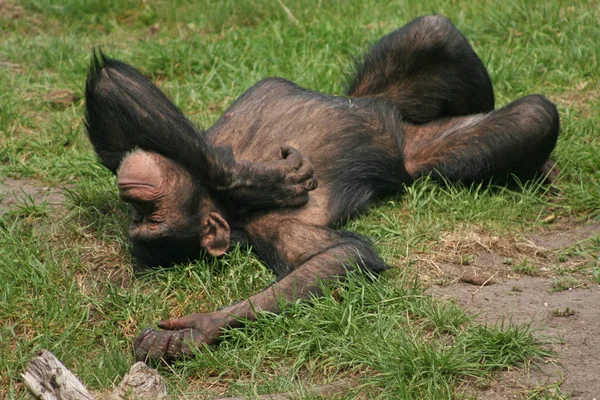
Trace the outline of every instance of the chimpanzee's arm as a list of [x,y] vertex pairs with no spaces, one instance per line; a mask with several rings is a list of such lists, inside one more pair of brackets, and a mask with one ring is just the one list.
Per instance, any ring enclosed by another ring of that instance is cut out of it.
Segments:
[[[260,293],[238,303],[214,312],[192,314],[181,318],[163,321],[158,326],[164,330],[147,329],[141,332],[133,343],[137,360],[149,358],[161,358],[170,359],[191,353],[189,345],[193,343],[197,345],[212,344],[218,342],[222,328],[239,326],[242,320],[255,320],[257,311],[280,312],[279,304],[290,302],[320,293],[320,281],[343,279],[347,272],[357,267],[377,272],[385,269],[385,264],[364,239],[352,233],[335,231],[330,229],[305,225],[293,220],[283,221],[269,215],[262,223],[253,225],[254,232],[249,232],[254,238],[253,243],[259,247],[258,252],[265,258],[282,266],[286,265],[293,269],[279,281]],[[261,254],[266,251],[275,253]],[[266,228],[266,233],[260,232]]]
[[308,200],[308,192],[316,187],[312,164],[296,150],[288,146],[282,146],[280,160],[264,163],[236,162],[230,148],[211,145],[206,139],[172,102],[149,80],[132,67],[119,61],[107,58],[101,53],[94,56],[86,84],[86,125],[89,137],[103,164],[115,174],[126,154],[138,148],[161,154],[179,163],[205,184],[213,189],[220,199],[243,205],[245,209],[255,209],[304,205]]

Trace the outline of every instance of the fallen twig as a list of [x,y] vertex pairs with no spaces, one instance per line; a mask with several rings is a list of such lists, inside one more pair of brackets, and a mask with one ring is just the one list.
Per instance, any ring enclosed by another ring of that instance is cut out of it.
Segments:
[[22,375],[25,385],[29,391],[36,399],[51,400],[93,400],[94,398],[85,387],[72,372],[65,367],[52,353],[46,350],[42,350],[38,355],[28,363],[25,373]]
[[[95,398],[85,387],[72,372],[65,367],[52,353],[43,349],[38,355],[29,362],[23,375],[25,385],[34,398],[41,400],[95,400]],[[103,399],[115,400],[136,399],[149,399],[166,400],[170,398],[167,393],[165,382],[155,369],[149,367],[141,362],[134,364],[118,386],[108,397],[102,395]],[[350,389],[358,386],[360,381],[351,379],[343,379],[333,383],[291,392],[265,395],[261,395],[255,398],[263,400],[285,400],[296,399],[308,395],[327,397],[343,394]],[[227,397],[214,400],[244,400],[246,397]],[[200,397],[191,396],[187,394],[184,398],[188,400],[200,399]]]
[[495,277],[499,272],[500,271],[497,271],[485,281],[481,284],[478,289],[471,293],[471,296],[473,296],[483,287]]

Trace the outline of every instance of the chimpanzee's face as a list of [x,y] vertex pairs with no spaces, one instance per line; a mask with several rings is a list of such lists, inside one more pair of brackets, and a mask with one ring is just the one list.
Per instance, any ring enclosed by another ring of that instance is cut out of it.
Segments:
[[133,254],[137,261],[145,266],[168,265],[198,258],[204,248],[208,254],[217,256],[223,254],[229,247],[229,226],[220,214],[204,189],[194,180],[190,173],[173,161],[158,154],[138,150],[129,154],[123,161],[117,173],[120,199],[132,205],[132,219],[129,231],[129,238],[133,245]]

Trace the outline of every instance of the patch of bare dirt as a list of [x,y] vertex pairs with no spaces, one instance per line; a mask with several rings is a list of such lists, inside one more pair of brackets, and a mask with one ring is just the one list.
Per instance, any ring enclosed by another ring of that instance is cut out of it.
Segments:
[[581,81],[575,86],[575,90],[558,95],[550,96],[552,101],[561,106],[566,108],[571,107],[575,107],[586,115],[590,114],[592,110],[592,102],[598,98],[598,93],[600,89],[594,81]]
[[24,13],[24,9],[21,7],[11,2],[3,0],[0,0],[0,13],[4,18],[11,19],[18,19],[22,17]]
[[2,197],[0,200],[0,215],[4,214],[19,205],[39,205],[46,202],[51,208],[61,207],[64,203],[65,197],[62,189],[57,188],[53,188],[46,186],[34,180],[28,179],[17,179],[7,178],[0,185],[0,193],[2,193]]
[[[541,265],[550,265],[556,261],[558,250],[570,247],[583,240],[600,234],[600,222],[583,225],[564,220],[542,232],[521,239],[492,237],[480,232],[446,238],[448,242],[441,241],[449,251],[428,262],[437,264],[437,269],[429,269],[429,276],[437,274],[444,286],[432,285],[428,290],[429,295],[442,299],[455,299],[457,303],[477,314],[480,320],[491,323],[504,322],[531,324],[540,338],[548,338],[556,357],[532,368],[511,370],[503,374],[486,390],[477,392],[478,399],[505,399],[526,398],[532,389],[560,384],[560,390],[572,399],[600,399],[600,315],[598,311],[600,302],[600,286],[592,282],[586,282],[585,288],[554,291],[552,276],[556,273],[556,269],[539,268],[537,276],[528,276],[514,271],[514,262],[524,257],[528,257]],[[577,263],[576,256],[574,261],[567,261],[562,264]],[[507,258],[511,258],[513,263],[507,264]]]
[[460,304],[478,314],[480,320],[492,323],[505,321],[522,324],[531,324],[537,331],[537,337],[548,337],[556,354],[556,359],[549,360],[538,370],[534,368],[527,371],[513,371],[505,375],[498,384],[481,393],[481,398],[489,399],[493,398],[504,399],[518,398],[519,393],[533,387],[550,385],[564,380],[561,386],[562,391],[571,395],[573,399],[592,399],[600,394],[600,356],[600,319],[598,313],[598,304],[600,304],[600,286],[595,286],[584,289],[550,292],[552,282],[549,278],[523,277],[519,279],[509,279],[495,285],[480,287],[461,282],[444,287],[434,286],[429,289],[430,295],[443,299],[453,298]]
[[[107,280],[121,287],[129,287],[133,279],[133,271],[127,266],[130,264],[128,252],[120,243],[109,241],[104,241],[95,237],[93,233],[80,233],[81,237],[70,239],[79,246],[81,252],[79,258],[84,268],[76,274],[76,280],[82,292],[86,293],[90,292],[96,282],[103,280]],[[67,237],[63,231],[63,236],[57,237],[57,242],[64,243]]]
[[522,275],[524,269],[531,268],[530,275],[550,277],[562,272],[568,272],[578,276],[577,269],[590,260],[583,256],[573,256],[561,261],[558,251],[572,246],[586,239],[600,234],[600,221],[586,225],[567,219],[557,218],[555,222],[542,231],[526,236],[518,234],[497,236],[491,235],[483,229],[474,229],[460,230],[443,234],[438,243],[433,245],[428,252],[416,255],[419,277],[425,282],[445,285],[464,280],[476,282],[492,278],[489,283],[499,279],[517,278]]
[[67,108],[73,104],[80,100],[80,96],[79,96],[69,89],[55,89],[47,92],[44,96],[44,101],[48,103],[51,107],[55,109],[62,110]]
[[600,220],[589,224],[581,225],[573,224],[573,221],[564,221],[553,226],[551,230],[530,236],[530,240],[537,246],[549,250],[557,250],[569,247],[576,243],[596,235],[600,235]]

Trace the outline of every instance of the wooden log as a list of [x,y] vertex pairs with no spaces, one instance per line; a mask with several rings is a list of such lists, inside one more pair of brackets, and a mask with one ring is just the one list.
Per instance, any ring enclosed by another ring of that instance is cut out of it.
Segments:
[[[33,397],[39,400],[95,400],[95,398],[85,387],[72,372],[65,367],[52,353],[47,350],[43,350],[27,364],[26,371],[22,375],[25,385]],[[102,399],[113,400],[146,399],[169,400],[164,380],[155,369],[148,367],[142,361],[134,364],[118,386],[109,396],[101,396]],[[306,395],[329,397],[343,394],[350,389],[359,386],[359,380],[343,379],[333,383],[317,386],[300,391],[262,395],[255,398],[262,400],[286,400],[302,398]],[[229,397],[214,400],[244,400],[246,397]],[[185,396],[187,400],[197,398],[193,396]]]
[[93,400],[94,398],[72,372],[67,369],[52,353],[46,350],[42,350],[37,356],[28,363],[25,373],[22,375],[25,385],[29,391],[36,399],[45,400]]
[[114,400],[131,399],[149,399],[166,400],[169,398],[164,380],[159,374],[156,369],[151,368],[142,362],[136,362],[130,369],[116,389],[113,392],[112,397]]

